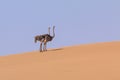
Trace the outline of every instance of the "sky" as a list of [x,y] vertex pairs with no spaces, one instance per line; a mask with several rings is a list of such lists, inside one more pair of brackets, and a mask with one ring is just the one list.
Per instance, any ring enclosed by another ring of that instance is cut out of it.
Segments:
[[[60,48],[60,47],[76,45],[92,43],[101,42],[120,41],[120,4],[119,6],[120,0],[0,0],[0,56],[12,54],[14,54],[39,50],[39,42],[35,44],[34,41],[34,37],[37,35],[44,34],[48,33],[48,27],[51,27],[56,26],[55,31],[56,36],[55,37],[52,41],[48,43],[47,47],[50,48]],[[51,34],[52,36],[52,31]]]

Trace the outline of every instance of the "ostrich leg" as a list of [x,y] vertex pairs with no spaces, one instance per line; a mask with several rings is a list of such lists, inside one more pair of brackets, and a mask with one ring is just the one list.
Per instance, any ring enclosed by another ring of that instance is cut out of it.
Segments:
[[44,51],[47,51],[46,44],[47,46],[47,42],[45,42],[44,45]]
[[42,52],[42,41],[40,44],[40,52]]

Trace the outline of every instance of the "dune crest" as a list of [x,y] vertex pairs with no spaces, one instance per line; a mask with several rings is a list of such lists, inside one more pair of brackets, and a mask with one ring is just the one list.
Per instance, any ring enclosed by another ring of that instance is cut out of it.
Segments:
[[41,52],[38,51],[31,52],[25,53],[12,55],[6,56],[1,56],[0,59],[0,80],[120,80],[120,43],[119,41],[117,42],[109,42],[103,43],[89,44],[74,46],[67,47],[55,49],[51,49],[46,52],[39,53]]

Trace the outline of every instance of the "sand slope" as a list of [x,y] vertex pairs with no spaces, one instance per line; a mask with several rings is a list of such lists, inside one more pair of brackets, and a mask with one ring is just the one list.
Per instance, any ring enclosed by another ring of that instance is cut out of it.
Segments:
[[109,42],[107,43],[100,43],[94,44],[82,45],[67,47],[62,48],[58,49],[53,49],[46,52],[40,53],[38,51],[25,53],[21,54],[12,55],[1,57],[0,58],[0,80],[120,80],[120,42]]

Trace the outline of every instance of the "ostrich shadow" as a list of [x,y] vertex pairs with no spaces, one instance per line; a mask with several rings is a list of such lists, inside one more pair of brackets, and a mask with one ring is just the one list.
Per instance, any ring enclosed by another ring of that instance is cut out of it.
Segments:
[[54,51],[63,50],[63,48],[57,48],[48,50],[49,51]]

